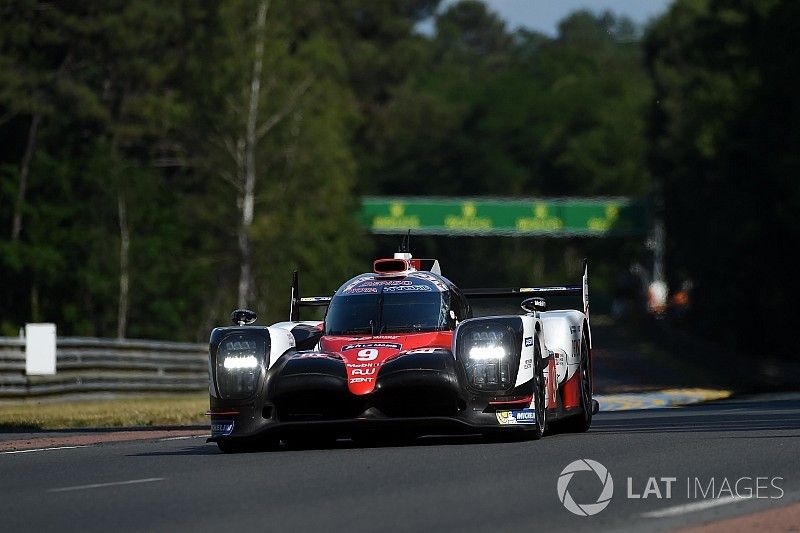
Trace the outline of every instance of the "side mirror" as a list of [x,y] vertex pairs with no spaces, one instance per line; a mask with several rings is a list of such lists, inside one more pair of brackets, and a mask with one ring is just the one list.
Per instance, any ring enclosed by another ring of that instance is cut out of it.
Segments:
[[547,305],[545,299],[541,297],[533,297],[525,299],[520,305],[522,309],[530,313],[546,311],[547,309]]
[[231,313],[230,318],[233,324],[240,326],[247,325],[251,324],[256,321],[257,317],[256,313],[253,311],[245,309],[236,309]]

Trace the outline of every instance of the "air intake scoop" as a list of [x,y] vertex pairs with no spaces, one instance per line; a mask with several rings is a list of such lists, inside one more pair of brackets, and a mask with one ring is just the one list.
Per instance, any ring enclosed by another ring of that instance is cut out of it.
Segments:
[[373,272],[381,276],[399,276],[406,275],[416,270],[411,259],[406,259],[395,258],[391,259],[378,259],[374,261],[373,268]]

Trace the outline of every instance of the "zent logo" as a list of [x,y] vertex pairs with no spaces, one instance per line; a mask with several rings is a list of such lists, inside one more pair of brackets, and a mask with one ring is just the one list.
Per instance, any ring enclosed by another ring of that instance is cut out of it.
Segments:
[[[605,466],[598,462],[590,459],[579,459],[569,464],[562,470],[557,483],[557,491],[559,499],[566,509],[574,514],[581,516],[591,516],[599,513],[607,507],[613,495],[613,479]],[[602,490],[595,503],[579,504],[575,502],[568,490],[569,485],[575,473],[581,471],[592,471],[596,474],[603,486]]]

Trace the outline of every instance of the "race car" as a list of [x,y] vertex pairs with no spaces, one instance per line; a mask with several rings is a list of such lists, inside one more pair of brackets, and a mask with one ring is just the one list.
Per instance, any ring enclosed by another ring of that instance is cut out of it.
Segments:
[[[363,440],[463,433],[539,439],[549,430],[582,432],[588,430],[599,405],[592,398],[592,345],[589,321],[588,268],[584,261],[582,284],[573,286],[462,290],[442,275],[438,260],[416,259],[404,248],[391,258],[374,260],[373,270],[346,281],[333,296],[300,297],[297,271],[293,278],[289,320],[268,326],[254,325],[256,314],[239,308],[232,313],[233,326],[215,328],[211,333],[209,355],[211,439],[225,453],[303,440],[320,443],[342,438]],[[520,313],[483,316],[474,311],[477,303],[522,298]],[[573,296],[577,309],[547,310],[547,297]],[[323,321],[300,321],[300,307],[326,307]]]

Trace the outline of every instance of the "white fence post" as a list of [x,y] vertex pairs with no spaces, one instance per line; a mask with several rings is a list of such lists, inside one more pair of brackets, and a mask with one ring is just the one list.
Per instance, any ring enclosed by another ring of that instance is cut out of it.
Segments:
[[56,328],[55,324],[49,323],[41,323],[39,324],[26,324],[25,329],[26,359],[26,375],[52,375],[56,374]]

